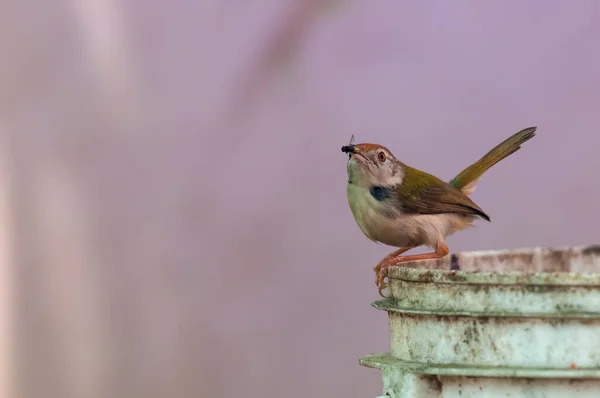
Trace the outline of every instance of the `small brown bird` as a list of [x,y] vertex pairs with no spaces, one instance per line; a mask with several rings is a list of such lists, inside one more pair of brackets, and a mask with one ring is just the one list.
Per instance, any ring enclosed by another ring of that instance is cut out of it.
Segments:
[[[347,193],[351,211],[360,229],[370,240],[400,248],[387,256],[374,268],[379,293],[383,296],[382,290],[386,288],[385,280],[387,268],[402,262],[445,257],[449,251],[444,241],[447,236],[471,226],[478,217],[490,222],[489,216],[468,197],[474,190],[477,183],[483,174],[495,164],[517,151],[523,143],[535,136],[537,127],[530,127],[520,131],[499,144],[476,162],[465,169],[449,182],[445,182],[432,175],[409,166],[401,162],[384,146],[369,143],[355,144],[353,136],[349,145],[342,147],[342,152],[349,154],[347,165],[348,178]],[[423,244],[436,250],[432,253],[400,256],[405,252]]]

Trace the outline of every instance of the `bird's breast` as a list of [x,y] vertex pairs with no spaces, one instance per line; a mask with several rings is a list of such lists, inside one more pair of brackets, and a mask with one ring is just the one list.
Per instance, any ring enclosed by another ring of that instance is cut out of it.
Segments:
[[422,245],[435,245],[437,240],[453,233],[458,230],[468,227],[471,221],[454,214],[403,214],[397,210],[391,216],[388,203],[383,192],[366,188],[355,184],[348,184],[347,189],[348,199],[351,211],[360,229],[370,240],[397,247],[414,247]]
[[366,237],[374,241],[397,247],[408,246],[414,243],[418,240],[419,232],[417,226],[410,222],[410,217],[403,216],[399,213],[391,217],[385,201],[386,197],[385,193],[375,189],[369,189],[353,184],[348,184],[347,190],[349,204],[353,215],[359,227]]
[[380,214],[378,210],[381,205],[371,194],[369,190],[363,187],[351,183],[347,185],[347,190],[349,205],[356,222],[363,233],[370,239],[374,241],[378,241],[375,237],[378,224],[385,222]]

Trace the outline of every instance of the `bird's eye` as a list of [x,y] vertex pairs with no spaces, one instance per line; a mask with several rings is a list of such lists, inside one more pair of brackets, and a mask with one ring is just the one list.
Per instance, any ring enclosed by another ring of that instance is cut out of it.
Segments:
[[386,158],[386,154],[382,151],[380,151],[377,156],[379,161],[381,162],[385,162]]

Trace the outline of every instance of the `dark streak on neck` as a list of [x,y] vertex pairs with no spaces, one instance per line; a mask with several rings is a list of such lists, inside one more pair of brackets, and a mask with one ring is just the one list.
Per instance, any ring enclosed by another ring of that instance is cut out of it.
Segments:
[[391,189],[386,187],[376,186],[374,186],[370,188],[370,194],[378,201],[382,201],[390,197],[391,195]]

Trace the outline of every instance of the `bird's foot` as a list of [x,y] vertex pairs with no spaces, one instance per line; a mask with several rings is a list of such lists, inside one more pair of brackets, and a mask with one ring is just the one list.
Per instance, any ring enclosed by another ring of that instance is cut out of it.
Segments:
[[378,287],[379,294],[384,298],[386,298],[382,291],[388,287],[388,285],[385,280],[389,266],[394,266],[404,262],[415,261],[429,259],[433,259],[445,257],[448,253],[448,248],[444,242],[438,242],[435,252],[416,255],[400,256],[411,248],[403,248],[391,253],[382,260],[374,269],[376,273],[376,284]]
[[398,257],[398,256],[411,249],[410,247],[407,248],[401,248],[389,254],[380,261],[378,265],[374,269],[376,276],[376,284],[378,288],[378,291],[381,297],[386,298],[383,292],[389,285],[384,281],[387,276],[387,272],[388,268],[396,263],[395,261]]
[[391,266],[391,262],[386,258],[381,261],[374,269],[376,276],[376,284],[378,288],[378,291],[381,297],[385,298],[387,297],[383,294],[383,290],[387,288],[389,284],[385,283],[385,279],[387,275],[387,269]]

